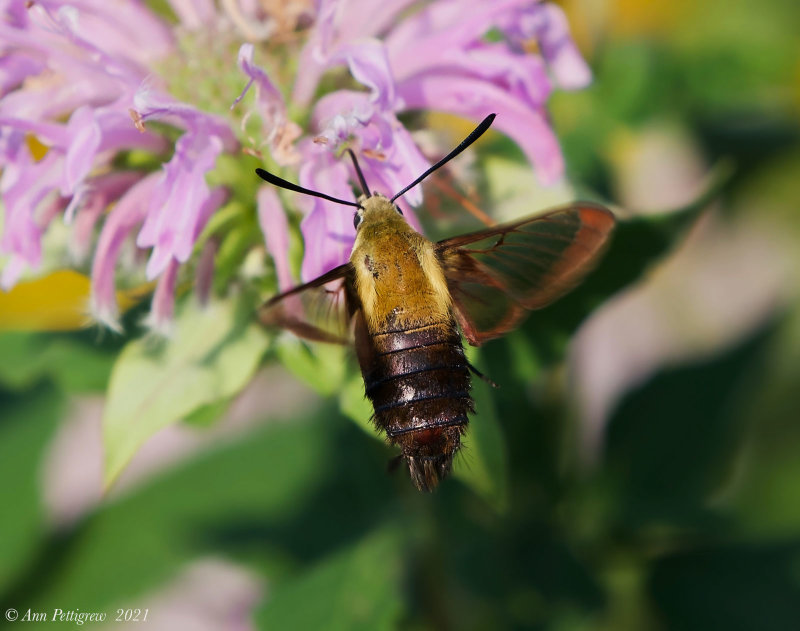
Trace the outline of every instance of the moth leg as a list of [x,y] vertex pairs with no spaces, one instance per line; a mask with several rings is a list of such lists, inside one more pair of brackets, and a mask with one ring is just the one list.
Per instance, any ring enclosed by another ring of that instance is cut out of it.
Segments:
[[494,388],[499,388],[499,385],[494,382],[482,373],[473,365],[468,361],[467,364],[468,367],[471,372]]

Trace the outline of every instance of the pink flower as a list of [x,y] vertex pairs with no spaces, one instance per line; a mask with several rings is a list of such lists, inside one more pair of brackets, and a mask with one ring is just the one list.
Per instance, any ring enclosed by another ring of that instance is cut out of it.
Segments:
[[159,182],[150,200],[147,215],[136,242],[142,248],[153,247],[146,271],[148,280],[157,277],[173,261],[185,263],[191,255],[195,240],[209,213],[202,210],[212,196],[204,177],[214,166],[217,158],[223,150],[231,151],[237,148],[237,142],[227,123],[215,117],[147,90],[138,91],[134,101],[141,122],[148,120],[165,120],[186,131],[177,141],[173,157],[165,166]]
[[[397,18],[414,3],[404,0],[378,4],[364,0],[322,1],[316,26],[300,57],[304,72],[298,75],[293,97],[301,103],[309,103],[323,74],[331,67],[345,64],[354,78],[369,89],[369,93],[340,90],[323,96],[313,108],[313,127],[331,150],[347,145],[357,153],[369,186],[388,195],[397,192],[430,165],[396,115],[407,110],[445,110],[480,122],[490,111],[498,114],[494,127],[510,136],[527,155],[542,183],[552,183],[563,175],[564,165],[558,142],[548,122],[546,104],[555,83],[569,89],[585,86],[591,76],[569,35],[565,16],[557,6],[529,0],[502,0],[490,3],[469,4],[461,0],[439,0],[401,20]],[[341,207],[316,198],[302,227],[306,241],[322,239],[312,231],[327,231],[327,247],[321,244],[304,258],[303,279],[307,280],[346,260],[355,233],[340,223]],[[305,172],[326,171],[313,147],[305,145],[304,159],[318,166]],[[402,196],[410,204],[417,207],[423,199],[420,186]],[[304,178],[301,168],[300,183],[309,189],[324,183],[323,178]],[[493,28],[506,34],[505,41],[489,42],[484,36]],[[526,52],[524,46],[529,40],[538,43],[543,55]],[[318,189],[341,197],[345,191],[342,187]],[[412,223],[417,222],[406,206],[406,214]]]
[[[320,21],[304,51],[303,58],[309,67],[295,85],[295,97],[303,102],[308,100],[323,72],[333,65],[348,63],[354,77],[360,80],[357,70],[370,64],[377,55],[362,44],[363,38],[381,36],[383,43],[375,41],[372,46],[384,46],[385,67],[391,68],[393,105],[395,112],[410,109],[430,109],[453,112],[479,122],[490,110],[498,113],[496,127],[516,141],[528,157],[543,182],[551,183],[563,174],[563,161],[557,141],[547,121],[546,103],[552,90],[553,80],[566,89],[582,87],[590,81],[590,73],[570,38],[564,13],[557,6],[528,0],[501,0],[489,3],[467,4],[461,0],[440,0],[402,20],[392,19],[412,4],[406,0],[397,0],[377,6],[366,0],[344,0],[340,2],[322,2]],[[493,28],[505,33],[507,40],[498,42],[486,42],[485,35]],[[527,41],[536,42],[544,56],[525,52],[523,45]]]
[[[160,332],[168,330],[179,280],[197,261],[198,285],[209,290],[215,249],[202,243],[210,218],[226,204],[241,211],[214,225],[214,245],[249,222],[255,209],[282,288],[292,283],[288,258],[289,227],[279,195],[268,189],[255,190],[252,155],[306,187],[352,199],[353,166],[339,157],[345,147],[357,153],[370,189],[392,195],[431,164],[397,115],[407,111],[436,109],[479,120],[491,111],[498,112],[497,126],[519,144],[545,183],[561,177],[564,163],[544,109],[554,85],[570,89],[585,85],[590,75],[569,36],[564,15],[556,6],[531,0],[506,0],[475,4],[460,0],[441,0],[414,11],[415,1],[320,0],[315,11],[304,2],[287,2],[268,12],[258,3],[168,0],[178,24],[172,24],[140,2],[0,0],[0,187],[4,216],[0,245],[1,283],[5,290],[42,264],[42,238],[57,216],[74,229],[69,254],[78,265],[93,250],[91,308],[96,320],[117,329],[116,286],[157,280],[148,323]],[[322,199],[284,197],[305,215],[300,228],[306,244],[301,274],[306,280],[346,260],[355,235],[350,214]],[[345,67],[361,90],[319,81],[336,66]],[[423,201],[418,186],[399,199],[414,224],[413,208]],[[47,148],[45,157],[33,155],[31,137]],[[121,253],[134,249],[133,265],[121,265]],[[489,29],[505,35],[499,42],[486,40]],[[527,52],[535,40],[542,55]],[[134,263],[147,259],[143,271]]]

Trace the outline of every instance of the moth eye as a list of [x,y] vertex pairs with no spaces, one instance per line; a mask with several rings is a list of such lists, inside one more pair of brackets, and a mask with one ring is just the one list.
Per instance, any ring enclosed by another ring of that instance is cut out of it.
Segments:
[[363,217],[362,216],[359,212],[355,212],[353,220],[354,228],[357,229],[362,221]]
[[403,213],[399,206],[395,205],[394,206],[394,207],[398,214],[403,215]]

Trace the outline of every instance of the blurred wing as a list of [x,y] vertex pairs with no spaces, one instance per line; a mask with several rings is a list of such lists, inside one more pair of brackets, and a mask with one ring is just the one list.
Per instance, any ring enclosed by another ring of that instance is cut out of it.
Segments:
[[515,327],[527,311],[544,307],[567,293],[579,283],[599,260],[615,222],[613,214],[602,206],[581,202],[521,221],[441,241],[436,246],[454,304],[456,316],[468,341],[475,346],[502,335]]
[[350,290],[350,279],[352,275],[352,266],[348,263],[338,267],[307,283],[294,288],[272,298],[263,304],[258,311],[259,319],[264,326],[285,328],[300,337],[314,341],[345,344],[350,342],[350,321],[357,307]]

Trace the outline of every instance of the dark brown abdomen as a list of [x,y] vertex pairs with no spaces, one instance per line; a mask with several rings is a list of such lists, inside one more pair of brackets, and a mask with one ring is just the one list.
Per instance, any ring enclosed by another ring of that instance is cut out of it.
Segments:
[[421,490],[432,490],[450,470],[453,458],[460,445],[460,438],[468,422],[467,414],[473,410],[470,388],[469,366],[464,354],[460,336],[453,321],[449,321],[371,334],[362,327],[358,342],[360,363],[368,397],[373,403],[375,425],[386,433],[389,443],[400,446],[415,485]]

